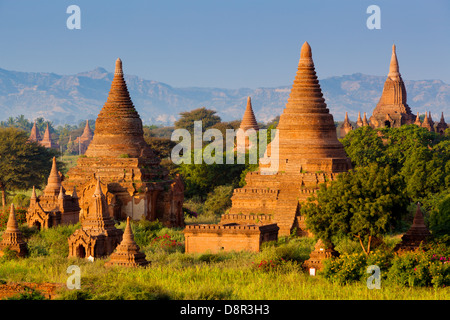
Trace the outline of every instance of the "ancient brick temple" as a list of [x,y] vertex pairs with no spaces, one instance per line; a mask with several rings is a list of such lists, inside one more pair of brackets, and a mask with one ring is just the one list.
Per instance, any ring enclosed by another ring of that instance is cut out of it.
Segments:
[[384,85],[383,91],[380,99],[369,120],[372,126],[376,128],[391,127],[400,127],[401,125],[414,123],[415,117],[412,113],[410,108],[407,103],[407,95],[404,83],[400,74],[395,45],[393,45],[390,66],[388,75]]
[[[340,128],[340,136],[343,137],[349,132],[353,130],[353,127],[350,122],[348,117],[348,113],[346,111],[344,122]],[[358,121],[360,121],[360,113],[359,116]],[[362,125],[362,120],[361,122],[361,127]]]
[[85,216],[92,194],[96,187],[96,181],[99,177],[105,185],[105,191],[110,215],[117,219],[124,219],[128,216],[135,220],[139,220],[143,216],[150,220],[158,220],[167,226],[184,226],[184,218],[182,210],[184,187],[180,177],[170,178],[167,169],[160,165],[160,160],[144,140],[142,122],[132,102],[124,79],[121,60],[117,58],[115,72],[108,98],[96,119],[95,134],[84,155],[79,158],[75,167],[71,168],[67,174],[68,178],[62,184],[69,190],[76,186],[80,198],[81,220]]
[[12,203],[11,206],[10,213],[6,228],[2,236],[2,240],[0,242],[0,257],[4,254],[3,250],[6,248],[16,252],[18,257],[25,257],[28,252],[27,245],[21,232],[18,227],[18,224],[15,215],[15,211],[14,206]]
[[120,266],[131,267],[146,266],[150,262],[145,259],[145,254],[141,252],[139,246],[136,244],[130,223],[130,219],[131,218],[127,217],[127,223],[123,234],[122,241],[117,247],[115,251],[111,256],[109,261],[104,264],[107,266],[118,265]]
[[443,135],[446,129],[448,129],[448,126],[446,122],[445,123],[444,115],[443,111],[441,115],[440,121],[436,126],[436,132],[442,135]]
[[36,126],[36,121],[35,121],[31,130],[31,132],[28,140],[30,141],[39,142],[41,139],[41,137],[38,130]]
[[276,223],[280,229],[278,235],[288,235],[294,230],[300,235],[308,235],[304,218],[299,214],[300,204],[315,192],[321,183],[325,183],[334,179],[337,174],[345,172],[351,168],[351,163],[337,137],[333,117],[329,112],[321,91],[320,85],[316,75],[310,46],[306,41],[302,47],[298,69],[287,104],[280,117],[277,134],[266,150],[265,158],[271,157],[272,162],[278,163],[278,171],[272,173],[269,164],[261,162],[258,171],[248,173],[246,177],[246,187],[235,189],[232,198],[232,206],[228,215],[222,217],[221,223],[225,224],[232,221],[227,219],[241,214],[245,215],[258,214],[265,223]]
[[228,252],[233,251],[249,251],[256,252],[260,251],[262,243],[269,241],[277,241],[279,227],[275,224],[260,225],[246,224],[231,223],[227,224],[205,224],[187,225],[184,230],[185,240],[185,253],[198,253],[207,252],[216,253],[222,251]]
[[75,190],[73,190],[72,195],[65,194],[65,190],[62,185],[61,181],[61,177],[58,171],[55,157],[54,156],[52,167],[47,184],[42,195],[37,198],[34,186],[30,201],[30,205],[27,212],[27,223],[30,227],[37,226],[44,229],[63,224],[76,224],[79,220],[80,208],[78,202],[78,197]]
[[100,180],[98,180],[95,190],[91,199],[90,204],[85,217],[81,224],[81,229],[77,229],[68,239],[69,249],[69,257],[87,258],[91,256],[95,258],[102,257],[109,255],[114,251],[116,247],[122,240],[123,231],[115,228],[114,223],[107,210],[107,203],[106,198],[102,191],[100,184]]
[[53,141],[53,140],[50,133],[49,124],[47,122],[46,130],[45,130],[43,138],[39,142],[41,145],[47,148],[52,148],[56,149],[60,147]]
[[78,148],[80,154],[85,154],[86,151],[89,145],[93,138],[94,134],[94,132],[90,129],[89,122],[90,121],[86,120],[86,124],[83,132],[81,136],[75,139],[75,146],[78,146],[79,150]]
[[[251,138],[248,133],[252,131],[246,131],[248,130],[252,130],[256,133],[260,130],[258,125],[252,108],[251,97],[247,97],[247,105],[239,129],[242,129],[237,131],[236,138],[237,143],[243,143],[246,151],[252,147],[252,143]],[[238,147],[235,149],[239,151]],[[255,142],[256,140],[256,134],[255,136]]]
[[417,208],[411,228],[403,235],[400,243],[396,246],[394,250],[399,252],[415,250],[423,243],[426,243],[428,239],[431,234],[425,224],[424,218],[419,203],[417,203]]
[[316,275],[315,272],[319,270],[323,269],[323,264],[324,260],[332,257],[336,257],[339,255],[337,251],[335,251],[333,247],[326,246],[320,238],[315,245],[313,250],[310,255],[310,258],[303,263],[303,268],[309,271],[310,275]]

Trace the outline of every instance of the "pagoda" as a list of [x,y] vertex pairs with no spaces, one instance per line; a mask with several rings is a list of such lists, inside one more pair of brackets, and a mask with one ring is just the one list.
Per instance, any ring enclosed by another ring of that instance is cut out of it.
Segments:
[[85,218],[81,224],[81,229],[77,229],[68,239],[69,247],[69,258],[72,257],[86,258],[90,257],[97,258],[106,256],[111,254],[122,240],[123,231],[116,228],[114,220],[108,215],[106,198],[102,191],[100,184],[100,180],[98,179],[95,191],[91,199],[90,204]]
[[[353,127],[350,122],[348,117],[348,113],[346,112],[344,121],[340,129],[340,134],[341,138],[345,137],[349,132],[353,130]],[[358,120],[360,120],[360,113],[359,116]]]
[[46,128],[43,138],[39,142],[41,145],[47,148],[52,148],[57,149],[58,147],[58,145],[52,140],[49,127],[49,123],[47,122]]
[[47,184],[41,196],[37,197],[34,186],[30,200],[30,205],[27,212],[27,223],[30,227],[34,226],[45,229],[62,224],[76,224],[79,220],[79,216],[80,208],[78,202],[78,197],[75,190],[73,190],[72,195],[67,195],[63,186],[62,186],[60,173],[58,171],[55,157],[53,157],[52,167],[47,182]]
[[323,264],[324,260],[329,259],[327,258],[335,257],[339,256],[338,252],[333,249],[335,248],[331,245],[327,247],[320,238],[315,245],[313,250],[310,255],[310,258],[303,263],[303,268],[309,271],[310,275],[316,275],[316,271],[322,270],[324,265]]
[[84,155],[80,156],[75,167],[71,168],[67,173],[68,177],[62,184],[69,190],[76,186],[80,199],[81,215],[80,220],[84,218],[97,183],[97,179],[101,178],[107,200],[109,214],[116,219],[124,219],[128,216],[137,221],[143,217],[152,221],[157,219],[167,226],[179,227],[184,226],[184,217],[182,211],[182,206],[184,199],[184,187],[180,177],[170,178],[167,169],[160,165],[160,160],[144,140],[143,127],[142,122],[131,100],[124,78],[121,59],[117,59],[114,76],[107,100],[96,119],[95,134]]
[[[299,235],[309,235],[304,218],[299,214],[300,205],[319,188],[320,184],[334,180],[337,174],[348,171],[351,167],[351,161],[347,156],[343,146],[338,140],[333,117],[330,113],[325,102],[315,70],[310,46],[306,41],[302,46],[298,68],[287,104],[281,115],[274,140],[268,145],[264,157],[260,159],[260,163],[258,171],[248,173],[245,178],[246,184],[243,188],[235,189],[232,198],[232,206],[228,214],[222,215],[221,224],[232,223],[241,223],[247,220],[249,216],[256,216],[258,221],[268,224],[276,223],[279,228],[279,235],[289,235],[295,229]],[[273,163],[278,164],[278,171],[271,167]]]
[[384,85],[383,91],[380,99],[369,120],[372,127],[376,128],[391,127],[399,127],[405,124],[413,124],[415,120],[410,108],[407,103],[407,96],[405,86],[400,73],[396,52],[396,46],[393,44],[390,66],[388,75]]
[[41,137],[38,130],[36,125],[36,121],[35,121],[31,130],[31,132],[28,140],[30,141],[39,142],[41,141]]
[[436,132],[440,134],[441,135],[443,135],[445,131],[448,127],[447,123],[445,121],[443,112],[442,112],[440,121],[436,126]]
[[434,124],[431,118],[431,113],[428,114],[430,115],[429,117],[427,113],[425,113],[425,117],[423,122],[421,126],[422,127],[426,128],[428,131],[433,132],[434,132]]
[[431,235],[428,229],[425,224],[424,218],[419,203],[417,203],[417,207],[416,211],[411,228],[403,235],[400,243],[396,246],[394,250],[399,252],[410,251],[417,249],[421,244],[426,242]]
[[22,232],[19,230],[17,221],[16,219],[14,206],[15,205],[11,204],[10,214],[8,220],[6,228],[2,236],[2,240],[0,242],[0,256],[4,255],[4,249],[9,248],[9,250],[16,252],[17,256],[21,257],[25,257],[28,252],[27,245],[24,239]]
[[84,154],[93,138],[94,134],[94,132],[90,129],[88,120],[86,120],[86,124],[83,132],[81,136],[74,140],[75,145],[78,145],[79,150],[78,148],[80,154]]
[[[237,144],[244,143],[245,151],[253,147],[251,141],[251,134],[259,132],[259,128],[252,108],[251,97],[248,97],[247,100],[246,110],[245,110],[242,121],[241,121],[239,129],[236,134]],[[239,150],[239,147],[237,145],[236,150]]]
[[145,254],[140,251],[140,247],[136,244],[132,230],[129,217],[127,217],[127,223],[123,234],[122,241],[117,247],[115,251],[111,256],[110,261],[106,262],[105,265],[108,266],[116,265],[128,267],[132,267],[145,266],[150,262],[145,259]]

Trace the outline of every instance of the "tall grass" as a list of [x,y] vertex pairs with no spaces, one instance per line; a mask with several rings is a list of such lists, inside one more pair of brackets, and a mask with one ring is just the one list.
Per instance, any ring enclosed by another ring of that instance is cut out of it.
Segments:
[[[8,281],[45,282],[65,284],[69,275],[66,270],[71,265],[79,265],[81,272],[81,290],[69,290],[64,285],[59,294],[59,299],[213,299],[271,299],[275,300],[334,299],[450,299],[448,288],[408,288],[382,282],[381,289],[368,290],[365,283],[357,282],[344,285],[331,282],[320,276],[312,277],[302,270],[301,265],[313,249],[314,240],[305,238],[282,238],[278,241],[265,244],[261,252],[229,252],[194,254],[185,254],[182,246],[176,246],[175,249],[159,245],[153,240],[165,234],[177,242],[183,241],[182,230],[165,228],[156,222],[133,222],[132,227],[135,234],[135,238],[151,264],[144,268],[105,267],[104,263],[110,258],[100,259],[90,262],[85,259],[67,258],[68,248],[67,237],[80,225],[70,226],[63,226],[43,231],[29,230],[27,234],[30,251],[29,257],[22,259],[0,259],[0,280]],[[123,222],[116,227],[125,228]]]

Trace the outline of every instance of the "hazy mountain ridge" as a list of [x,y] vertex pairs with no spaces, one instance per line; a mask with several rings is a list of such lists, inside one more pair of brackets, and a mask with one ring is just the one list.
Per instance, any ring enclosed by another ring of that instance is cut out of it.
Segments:
[[[75,123],[87,119],[95,119],[107,98],[114,74],[102,68],[97,68],[91,71],[70,75],[59,75],[52,73],[35,73],[10,71],[0,68],[0,121],[22,114],[31,120],[40,116],[50,120],[56,124]],[[233,89],[189,87],[177,88],[164,83],[145,79],[132,75],[124,75],[134,104],[145,124],[170,124],[177,118],[179,113],[204,106],[216,110],[224,121],[239,119],[244,114],[247,96],[251,96],[253,106],[257,120],[267,122],[282,112],[289,96],[291,85],[274,88],[263,88],[251,89],[247,88]],[[355,121],[358,111],[365,112],[370,116],[380,97],[386,77],[357,74],[337,76],[319,80],[328,106],[336,121],[342,120],[347,110],[351,120]],[[432,111],[434,121],[443,112],[450,120],[450,85],[440,80],[425,80],[411,81],[405,80],[408,97],[408,103],[414,113]]]

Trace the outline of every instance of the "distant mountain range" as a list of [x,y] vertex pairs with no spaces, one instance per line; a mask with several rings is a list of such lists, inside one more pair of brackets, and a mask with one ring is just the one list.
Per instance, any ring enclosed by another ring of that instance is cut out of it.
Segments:
[[[95,119],[107,98],[113,77],[113,73],[101,68],[72,75],[59,75],[52,73],[37,73],[9,71],[0,68],[0,120],[5,120],[9,117],[22,114],[31,120],[41,116],[55,124],[77,124],[80,120]],[[132,100],[144,123],[149,124],[171,125],[177,118],[180,112],[202,107],[215,110],[224,122],[242,118],[246,106],[247,96],[251,96],[255,114],[258,121],[267,122],[282,112],[290,92],[291,84],[275,88],[239,89],[204,88],[195,87],[177,88],[164,83],[145,79],[132,75],[125,76]],[[365,112],[370,116],[380,97],[386,77],[358,74],[331,77],[319,80],[328,106],[336,121],[343,120],[346,110],[351,120],[356,121],[358,111]],[[443,110],[448,123],[450,119],[450,85],[440,80],[427,80],[411,81],[405,80],[408,97],[408,103],[414,113],[431,111],[435,121]]]

